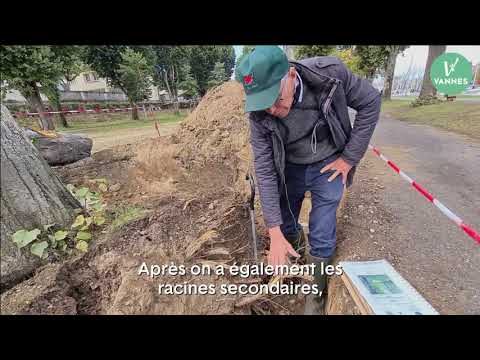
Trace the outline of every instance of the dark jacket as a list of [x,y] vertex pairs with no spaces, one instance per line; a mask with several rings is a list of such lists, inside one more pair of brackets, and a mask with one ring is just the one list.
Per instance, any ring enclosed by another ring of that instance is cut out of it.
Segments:
[[[333,141],[341,153],[341,157],[354,167],[350,170],[347,180],[347,186],[351,185],[357,165],[366,152],[369,142],[379,118],[381,99],[380,94],[367,80],[359,78],[350,71],[338,58],[325,56],[306,59],[298,62],[291,61],[291,65],[295,66],[301,77],[318,95],[318,103],[327,121]],[[284,171],[285,167],[285,146],[278,127],[278,119],[264,111],[249,113],[250,125],[250,141],[254,155],[254,164],[264,219],[268,228],[283,224],[280,208],[280,195],[285,187]],[[355,109],[357,114],[352,128],[348,112],[348,107]]]

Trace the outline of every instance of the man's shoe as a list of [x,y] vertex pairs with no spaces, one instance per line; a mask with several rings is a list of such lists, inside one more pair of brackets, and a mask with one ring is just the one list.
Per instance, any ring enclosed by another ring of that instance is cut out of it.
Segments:
[[327,275],[321,270],[325,270],[327,265],[331,265],[334,256],[327,258],[316,257],[309,254],[307,261],[310,265],[312,262],[315,266],[314,271],[314,284],[318,286],[319,295],[310,294],[306,296],[305,310],[304,313],[306,315],[325,315],[325,307],[327,295]]

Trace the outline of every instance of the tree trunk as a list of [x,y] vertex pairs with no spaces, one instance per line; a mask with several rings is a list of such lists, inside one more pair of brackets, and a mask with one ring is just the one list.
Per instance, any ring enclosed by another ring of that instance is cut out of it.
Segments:
[[69,126],[64,113],[62,113],[61,103],[59,99],[59,97],[54,97],[56,98],[52,99],[52,104],[54,108],[55,111],[59,111],[61,113],[57,114],[59,115],[60,123],[61,123],[63,127],[68,128]]
[[391,96],[395,67],[396,63],[396,59],[400,51],[400,46],[391,46],[391,50],[389,56],[388,61],[385,68],[385,78],[384,85],[382,95],[383,100],[391,100]]
[[58,108],[57,106],[57,111],[60,111],[59,115],[60,121],[63,127],[68,128],[69,126],[69,125],[66,118],[64,113],[61,112],[62,110],[60,105]]
[[5,106],[1,105],[1,208],[2,218],[0,231],[1,239],[1,266],[0,270],[2,287],[13,285],[29,274],[41,264],[40,260],[28,253],[28,247],[19,250],[11,239],[11,235],[18,230],[23,229],[29,230],[36,228],[43,230],[43,225],[54,223],[67,229],[75,214],[75,209],[82,208],[78,202],[65,187],[54,172],[40,156],[38,151],[27,138],[24,133]]
[[436,46],[430,45],[429,48],[428,56],[426,65],[423,79],[422,86],[419,97],[422,98],[430,96],[436,96],[436,90],[433,85],[430,78],[430,69],[432,64],[435,59],[446,51],[446,46]]
[[366,76],[367,81],[370,81],[368,82],[373,83],[373,81],[375,77],[375,72],[371,73],[367,73]]
[[34,81],[29,85],[29,89],[22,94],[33,108],[39,115],[40,123],[43,130],[54,130],[55,128],[54,124],[52,119],[43,114],[45,111],[41,98],[40,93],[38,87]]
[[174,114],[178,115],[180,113],[179,108],[179,102],[178,97],[175,97],[174,104]]
[[134,103],[130,103],[130,105],[132,108],[132,119],[135,120],[139,120],[138,109],[136,104]]

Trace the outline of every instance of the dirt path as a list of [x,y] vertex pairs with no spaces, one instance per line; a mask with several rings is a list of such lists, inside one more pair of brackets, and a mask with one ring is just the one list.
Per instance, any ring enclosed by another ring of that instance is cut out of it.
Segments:
[[[442,314],[480,314],[480,249],[478,244],[467,236],[435,207],[427,201],[383,162],[369,151],[360,166],[356,180],[349,193],[346,209],[341,226],[343,244],[338,247],[340,252],[348,250],[348,257],[360,259],[386,258]],[[461,136],[420,125],[413,125],[387,117],[382,116],[371,143],[376,146],[405,172],[422,185],[466,222],[478,230],[480,226],[480,144]]]

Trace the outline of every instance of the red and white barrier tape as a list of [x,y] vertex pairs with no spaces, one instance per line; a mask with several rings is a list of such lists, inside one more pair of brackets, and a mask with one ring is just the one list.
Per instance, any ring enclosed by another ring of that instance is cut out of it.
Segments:
[[[67,114],[91,113],[112,112],[125,112],[129,111],[133,109],[131,106],[127,108],[107,108],[99,109],[101,108],[95,109],[72,110],[58,111],[47,111],[42,113],[43,115],[60,114],[60,113]],[[41,114],[37,112],[16,112],[15,115],[18,116],[35,116]],[[160,111],[156,107],[152,109],[140,107],[137,107],[138,110],[149,112],[156,111]]]
[[368,145],[376,155],[380,157],[384,161],[397,173],[411,185],[429,201],[433,203],[441,212],[454,222],[458,226],[469,236],[475,240],[480,244],[480,235],[472,228],[464,223],[462,219],[455,214],[438,200],[431,195],[428,191],[421,186],[406,174],[394,163],[390,160],[385,157],[377,148],[371,145]]

